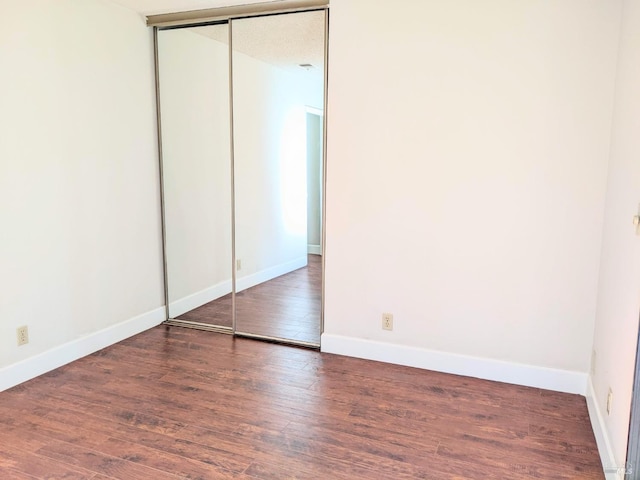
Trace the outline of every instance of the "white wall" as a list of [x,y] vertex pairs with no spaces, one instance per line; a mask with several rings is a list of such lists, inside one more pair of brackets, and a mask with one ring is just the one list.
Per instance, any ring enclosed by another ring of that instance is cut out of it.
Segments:
[[[640,53],[640,32],[637,27],[640,21],[640,0],[625,0],[622,18],[622,30],[619,54],[609,176],[607,187],[607,194],[595,333],[593,349],[596,353],[592,382],[595,394],[594,398],[600,415],[604,421],[604,429],[610,441],[610,466],[623,466],[625,461],[637,337],[640,308],[640,230],[637,235],[630,219],[637,214],[640,201],[640,162],[638,158],[640,147],[640,67],[638,60]],[[613,393],[611,416],[606,415],[606,400],[610,387]]]
[[[169,300],[171,318],[231,292],[232,259],[231,208],[231,180],[228,45],[203,35],[202,27],[187,29],[173,29],[158,32],[162,128],[164,198]],[[224,38],[228,33],[228,25],[204,27],[222,32],[217,36]]]
[[[71,342],[108,330],[133,319],[143,319],[146,326],[163,320],[163,298],[152,45],[151,33],[137,14],[102,0],[3,0],[0,29],[0,226],[0,390],[21,380],[22,360],[31,359]],[[30,344],[17,348],[15,328],[21,325],[29,326]],[[44,369],[58,366],[50,358]],[[105,340],[117,341],[121,331]]]
[[[593,336],[620,14],[619,1],[602,0],[550,2],[535,0],[506,0],[400,1],[393,4],[398,17],[390,16],[388,6],[363,0],[331,0],[329,73],[325,332],[322,340],[345,339],[343,354],[351,341],[371,340],[377,349],[397,346],[459,355],[468,366],[478,358],[551,369],[555,372],[580,372],[585,390]],[[381,312],[394,313],[394,332],[381,330]]]

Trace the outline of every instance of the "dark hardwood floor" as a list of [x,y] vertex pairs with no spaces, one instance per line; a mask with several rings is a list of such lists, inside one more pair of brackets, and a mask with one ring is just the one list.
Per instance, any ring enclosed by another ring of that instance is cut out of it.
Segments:
[[583,397],[344,357],[185,328],[160,326],[0,394],[0,478],[5,479],[286,479],[431,479],[436,480],[603,479],[602,470]]
[[[321,255],[308,255],[308,265],[294,271],[240,292],[236,296],[237,330],[246,333],[310,343],[320,345],[321,288],[322,281],[321,266]],[[176,319],[222,326],[231,327],[232,306],[231,295],[227,295],[181,315]]]

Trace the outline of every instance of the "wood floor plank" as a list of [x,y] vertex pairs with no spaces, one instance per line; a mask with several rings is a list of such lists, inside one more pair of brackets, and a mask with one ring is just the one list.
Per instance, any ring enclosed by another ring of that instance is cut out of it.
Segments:
[[327,354],[183,328],[159,326],[0,394],[0,478],[137,479],[172,480],[187,478],[248,480],[293,478],[473,480],[587,480],[604,479],[584,397]]
[[[142,447],[175,456],[183,457],[188,464],[191,460],[209,465],[213,471],[215,469],[224,472],[241,473],[253,459],[236,451],[235,445],[226,450],[220,447],[220,442],[216,442],[212,445],[205,445],[185,440],[185,436],[179,433],[169,435],[141,429],[128,425],[116,422],[105,422],[102,418],[85,415],[83,421],[83,428],[92,432],[98,432],[105,440],[99,442],[93,448],[113,455],[113,450],[104,449],[106,444],[120,440],[127,442],[134,442]],[[57,412],[53,415],[60,415],[64,418],[67,412]]]
[[152,478],[156,480],[174,480],[184,478],[174,473],[169,473],[135,463],[112,456],[100,451],[89,449],[79,445],[75,445],[64,442],[54,441],[36,452],[45,457],[88,470],[95,473],[101,473],[116,478],[136,480],[147,480]]
[[14,447],[26,452],[34,453],[38,450],[52,441],[61,441],[71,443],[76,443],[88,446],[94,446],[99,444],[108,437],[98,432],[92,431],[86,428],[74,428],[74,425],[68,421],[64,423],[52,421],[45,417],[27,421],[17,427],[6,427],[0,434],[0,441],[5,442],[9,442]]
[[37,480],[37,477],[23,473],[23,472],[16,471],[11,468],[7,468],[2,470],[3,476],[3,480]]
[[474,466],[475,470],[479,472],[503,471],[510,478],[516,474],[524,474],[526,478],[538,478],[582,480],[599,479],[604,478],[601,469],[596,468],[592,465],[584,465],[574,460],[570,465],[564,460],[530,449],[522,448],[514,449],[511,445],[507,446],[498,442],[486,445],[476,439],[468,437],[449,441],[439,446],[437,454],[444,462],[453,459],[462,460]]
[[5,479],[5,472],[11,472],[12,475],[17,476],[21,475],[27,478],[34,478],[47,480],[52,479],[80,480],[90,478],[94,472],[83,468],[74,466],[68,463],[44,457],[38,454],[23,450],[20,446],[15,446],[7,444],[4,439],[0,445],[0,471],[2,474],[1,478]]
[[[195,480],[206,480],[213,477],[223,479],[233,479],[237,476],[231,471],[219,465],[214,456],[203,460],[190,458],[190,453],[185,451],[186,455],[182,455],[167,451],[167,449],[155,449],[140,444],[137,440],[129,441],[115,438],[111,438],[100,445],[100,451],[118,458],[157,469],[158,470],[171,472],[178,476]],[[242,473],[248,465],[246,465],[234,473]]]

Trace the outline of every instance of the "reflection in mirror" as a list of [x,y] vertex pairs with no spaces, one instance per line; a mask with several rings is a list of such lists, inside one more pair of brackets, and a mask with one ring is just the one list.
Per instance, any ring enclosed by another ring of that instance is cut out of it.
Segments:
[[231,300],[232,277],[231,187],[228,24],[219,24],[199,27],[158,30],[158,56],[162,146],[163,187],[167,285],[169,317],[178,320],[231,328],[232,323]]
[[322,122],[324,94],[324,53],[325,11],[314,11],[232,20],[232,32],[235,210],[236,286],[236,332],[307,344],[319,345],[321,318],[321,250]]

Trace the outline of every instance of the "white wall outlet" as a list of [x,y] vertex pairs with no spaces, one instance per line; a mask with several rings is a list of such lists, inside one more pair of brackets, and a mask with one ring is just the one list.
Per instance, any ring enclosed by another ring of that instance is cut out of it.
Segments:
[[19,346],[27,344],[29,341],[28,331],[28,327],[26,326],[21,326],[16,329],[17,339],[17,345]]
[[237,271],[241,270],[242,266],[242,262],[241,259],[236,259],[236,267]]
[[389,313],[383,313],[382,316],[382,329],[392,331],[393,329],[393,314]]
[[611,413],[612,406],[613,394],[611,388],[609,388],[608,395],[607,394],[606,409],[607,415],[610,415]]

